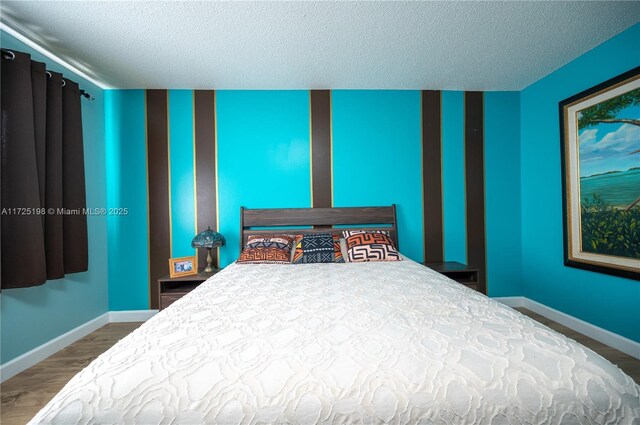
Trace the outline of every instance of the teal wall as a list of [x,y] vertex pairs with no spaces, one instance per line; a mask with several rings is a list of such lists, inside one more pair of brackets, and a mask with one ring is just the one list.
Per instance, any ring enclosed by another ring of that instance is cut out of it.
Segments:
[[195,224],[194,136],[193,117],[193,90],[169,90],[168,95],[169,144],[170,160],[169,168],[170,184],[171,245],[171,258],[196,255],[196,251],[190,246],[191,241],[197,232]]
[[[29,288],[3,290],[0,294],[0,303],[1,363],[4,363],[108,311],[107,260],[107,216],[88,216],[89,268],[87,272],[72,274],[63,279],[49,281],[41,286]],[[86,90],[95,96],[95,101],[81,100],[82,105],[87,204],[87,208],[104,208],[106,204],[106,188],[105,181],[106,169],[104,159],[105,137],[104,91],[40,54],[6,33],[0,32],[0,43],[3,48],[13,49],[31,54],[33,59],[47,64],[47,69],[59,72],[79,83],[81,88]]]
[[467,263],[466,242],[466,203],[464,121],[464,92],[456,91],[446,91],[441,94],[441,111],[442,182],[444,258],[448,261],[455,261],[465,264]]
[[411,258],[419,261],[423,260],[422,177],[420,91],[332,91],[333,181],[333,206],[380,206],[396,203],[400,250]]
[[485,125],[485,206],[487,270],[489,296],[497,297],[521,295],[522,264],[521,251],[521,220],[520,201],[521,197],[520,178],[520,98],[518,92],[487,92],[484,99]]
[[520,98],[521,126],[520,130],[521,152],[521,177],[522,275],[523,295],[551,307],[636,341],[640,341],[640,327],[637,322],[640,299],[640,282],[563,266],[563,236],[560,140],[558,102],[640,65],[640,49],[637,44],[640,39],[640,23],[632,27],[583,55],[523,90]]
[[[239,207],[311,207],[310,92],[300,91],[216,91],[218,222],[220,231],[227,238],[227,246],[220,248],[221,265],[228,265],[239,256]],[[422,169],[430,163],[422,164],[420,91],[374,91],[336,90],[331,93],[332,112],[333,206],[397,205],[401,251],[418,262],[423,260],[423,218]],[[129,206],[129,215],[109,223],[109,305],[111,310],[148,309],[148,229],[147,212],[144,91],[114,90],[107,95],[108,159],[110,176],[109,206]],[[495,296],[519,295],[520,291],[519,134],[518,93],[487,93],[485,101],[485,141],[487,161],[486,194],[492,205],[487,205],[488,251],[489,294]],[[172,256],[193,255],[189,243],[194,234],[193,91],[168,90]],[[464,98],[462,92],[442,92],[444,230],[445,260],[466,262],[466,204],[464,142]]]
[[239,207],[259,208],[311,207],[310,185],[310,100],[308,91],[217,91],[216,95],[217,129],[219,231],[226,237],[227,245],[220,249],[221,266],[226,266],[239,256]]
[[132,310],[148,308],[149,297],[148,284],[148,236],[146,128],[145,123],[145,90],[107,90],[105,94],[107,190],[107,207],[112,208],[127,208],[127,215],[108,215],[108,230],[109,310]]

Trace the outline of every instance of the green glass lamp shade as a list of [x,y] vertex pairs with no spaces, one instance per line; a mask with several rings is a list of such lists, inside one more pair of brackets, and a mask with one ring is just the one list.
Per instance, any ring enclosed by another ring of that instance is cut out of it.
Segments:
[[210,229],[208,226],[208,229],[200,233],[194,237],[191,243],[192,248],[212,248],[226,245],[226,241],[223,235]]

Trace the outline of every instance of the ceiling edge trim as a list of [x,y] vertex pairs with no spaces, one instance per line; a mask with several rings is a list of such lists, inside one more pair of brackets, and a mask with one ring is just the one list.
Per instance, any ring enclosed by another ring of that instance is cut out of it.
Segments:
[[74,73],[104,90],[113,88],[105,83],[97,80],[89,76],[84,72],[80,70],[66,61],[35,42],[28,38],[5,23],[0,21],[0,30],[1,30],[14,37],[36,51],[62,66],[68,69]]

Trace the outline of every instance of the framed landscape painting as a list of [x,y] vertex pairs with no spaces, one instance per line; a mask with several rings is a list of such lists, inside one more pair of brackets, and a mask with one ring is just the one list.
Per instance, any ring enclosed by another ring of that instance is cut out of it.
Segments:
[[562,150],[565,265],[640,280],[640,66],[632,70],[572,97],[560,102],[560,115]]

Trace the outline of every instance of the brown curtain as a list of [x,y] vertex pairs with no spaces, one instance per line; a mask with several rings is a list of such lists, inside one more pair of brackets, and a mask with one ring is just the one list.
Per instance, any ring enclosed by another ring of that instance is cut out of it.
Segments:
[[66,273],[85,272],[88,268],[87,229],[86,216],[83,210],[86,206],[80,93],[78,84],[54,72],[47,72],[43,63],[32,61],[27,53],[3,50],[1,57],[1,181],[0,211],[2,211],[0,232],[1,246],[1,289],[40,285],[49,279],[63,278]]

